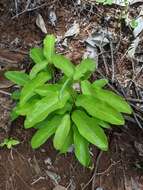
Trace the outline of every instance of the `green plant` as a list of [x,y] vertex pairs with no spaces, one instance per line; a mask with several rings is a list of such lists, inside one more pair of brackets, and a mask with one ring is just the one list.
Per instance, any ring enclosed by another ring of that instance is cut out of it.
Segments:
[[133,19],[130,21],[130,25],[132,29],[135,29],[138,25],[138,23],[136,19]]
[[[71,145],[74,145],[74,151],[77,158],[82,165],[86,166],[90,166],[91,162],[89,147],[90,144],[93,144],[104,151],[108,151],[108,142],[106,134],[104,132],[104,128],[110,128],[110,124],[117,125],[124,125],[124,119],[121,113],[131,114],[131,108],[123,98],[108,90],[104,90],[104,86],[109,82],[105,79],[101,79],[91,83],[87,80],[94,71],[95,71],[96,67],[95,61],[89,58],[82,60],[80,64],[75,67],[70,60],[63,56],[55,53],[55,37],[52,35],[47,35],[44,41],[43,48],[33,48],[30,52],[30,56],[35,64],[29,74],[17,71],[9,71],[5,73],[6,77],[17,84],[22,86],[21,90],[13,93],[12,97],[17,100],[17,104],[12,113],[12,118],[13,120],[20,115],[25,116],[24,127],[27,129],[33,127],[37,129],[36,133],[32,136],[31,145],[33,149],[39,148],[43,144],[53,135],[53,146],[62,153],[66,153]],[[55,78],[55,73],[58,70],[62,71],[62,76],[59,78]]]
[[103,3],[103,5],[112,5],[113,4],[113,0],[96,0],[97,3]]
[[4,147],[5,146],[9,149],[10,149],[14,146],[19,144],[20,142],[19,141],[12,138],[5,138],[4,140],[0,145],[0,147]]

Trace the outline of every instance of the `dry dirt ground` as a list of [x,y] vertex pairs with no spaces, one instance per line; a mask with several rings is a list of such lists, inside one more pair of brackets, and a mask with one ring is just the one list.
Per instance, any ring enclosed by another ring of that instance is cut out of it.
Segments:
[[[12,149],[0,148],[0,190],[51,190],[59,184],[69,190],[126,190],[143,190],[143,132],[141,128],[143,125],[142,115],[143,89],[142,71],[139,70],[142,64],[142,61],[130,60],[125,56],[128,48],[133,38],[132,32],[124,23],[120,18],[122,9],[116,6],[106,6],[86,4],[77,5],[74,0],[64,1],[57,0],[53,1],[30,1],[29,10],[26,6],[28,1],[19,1],[1,0],[0,3],[0,142],[7,137],[12,137],[17,139],[22,143]],[[48,33],[52,33],[58,36],[63,36],[74,21],[80,24],[80,33],[76,36],[67,39],[68,46],[67,47],[60,43],[57,48],[59,52],[66,54],[75,64],[79,63],[86,49],[85,39],[90,35],[93,30],[106,29],[115,35],[116,46],[111,46],[112,43],[100,51],[98,55],[98,72],[93,75],[92,80],[99,78],[103,75],[107,77],[111,83],[110,88],[119,92],[129,100],[134,109],[134,117],[128,118],[125,126],[116,128],[114,126],[112,130],[107,132],[109,137],[110,145],[110,151],[103,153],[92,146],[94,168],[92,170],[83,168],[75,159],[72,153],[64,155],[60,155],[54,150],[51,142],[49,142],[36,151],[32,150],[29,142],[34,130],[23,130],[23,118],[20,118],[15,122],[11,124],[9,115],[10,111],[14,104],[10,98],[10,93],[15,87],[2,76],[6,70],[14,69],[29,71],[31,60],[29,59],[28,52],[31,47],[40,46],[45,35],[41,31],[36,25],[36,18],[40,12],[45,22]],[[54,26],[50,23],[49,15],[52,9],[56,13],[57,19]],[[138,8],[135,6],[130,9],[131,14],[136,15]],[[110,81],[114,74],[115,80]],[[141,49],[141,40],[139,50]]]

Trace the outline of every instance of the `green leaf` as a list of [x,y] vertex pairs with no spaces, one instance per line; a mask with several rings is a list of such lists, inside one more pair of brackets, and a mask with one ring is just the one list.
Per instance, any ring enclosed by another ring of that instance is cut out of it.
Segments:
[[17,106],[13,108],[10,113],[10,118],[12,122],[18,118],[19,116],[20,115],[16,113],[16,108]]
[[70,129],[71,122],[70,121],[70,116],[71,115],[68,114],[64,115],[64,116],[62,120],[55,133],[55,135],[53,141],[54,146],[57,150],[61,150],[63,145],[64,145],[66,139],[69,133]]
[[50,79],[51,79],[51,75],[47,72],[40,72],[37,76],[37,77],[31,80],[31,82],[26,84],[23,88],[21,92],[20,103],[20,105],[22,105],[26,103],[35,93],[34,94],[34,90],[43,84]]
[[85,80],[83,81],[81,81],[81,89],[83,94],[86,95],[90,95],[92,93],[91,90],[91,85],[89,81]]
[[102,150],[106,151],[108,148],[108,143],[107,138],[105,134],[103,129],[98,126],[94,119],[94,118],[89,117],[84,111],[77,110],[72,113],[72,119],[78,129],[79,132],[86,140],[95,145]]
[[71,79],[69,77],[63,84],[61,87],[60,92],[59,91],[60,94],[59,96],[61,99],[62,95],[67,88],[69,88],[71,81]]
[[72,145],[73,143],[73,132],[71,128],[70,129],[70,130],[66,138],[64,143],[60,149],[60,153],[66,153]]
[[41,64],[45,59],[43,52],[44,51],[40,48],[32,48],[30,51],[30,56],[33,61],[37,64]]
[[1,147],[5,146],[9,149],[13,148],[11,147],[17,145],[20,143],[19,141],[12,138],[8,139],[9,138],[5,138],[4,140],[5,141],[1,143],[0,146]]
[[96,67],[96,64],[94,60],[89,58],[88,58],[84,60],[80,63],[80,64],[76,66],[74,75],[73,79],[74,77],[74,80],[79,80],[81,78],[85,77],[86,75],[90,76],[88,75],[92,73],[91,72],[95,71]]
[[42,70],[45,69],[48,64],[48,62],[49,61],[45,60],[43,61],[39,64],[34,65],[31,71],[30,72],[29,77],[30,75],[30,79],[34,79],[32,78],[36,77],[37,73],[38,73]]
[[96,87],[92,85],[87,81],[82,81],[81,84],[81,88],[84,95],[92,95],[104,102],[105,102],[110,106],[117,110],[119,112],[131,114],[132,110],[129,104],[120,96],[119,96],[113,92],[111,91],[102,89],[96,86]]
[[76,128],[75,126],[74,129],[74,143],[75,153],[76,157],[83,166],[88,167],[90,165],[91,161],[89,150],[89,145],[88,141],[84,138],[80,134]]
[[62,70],[64,74],[68,77],[72,77],[74,73],[74,67],[70,60],[65,57],[62,55],[54,55],[54,56],[52,60],[55,67]]
[[44,55],[48,61],[48,62],[52,63],[52,58],[55,53],[55,41],[56,39],[54,35],[47,35],[44,40],[44,52],[43,50],[44,54]]
[[12,93],[11,98],[14,100],[19,100],[20,98],[20,94],[22,93],[18,90],[16,90]]
[[100,90],[96,90],[95,93],[96,98],[97,98],[101,100],[106,102],[107,103],[119,112],[131,114],[132,112],[132,110],[129,104],[120,96],[111,91],[102,89],[98,89]]
[[61,122],[61,119],[63,119],[59,116],[54,116],[53,118],[45,123],[43,124],[45,125],[40,127],[42,128],[39,128],[32,138],[31,143],[32,148],[34,149],[38,148],[47,141],[50,136],[54,134],[57,128]]
[[58,110],[54,113],[61,115],[65,114],[66,112],[70,112],[72,109],[72,104],[69,102],[67,102],[65,106],[61,109]]
[[92,83],[92,87],[97,89],[102,88],[106,85],[108,84],[108,80],[106,79],[98,79],[100,80],[96,80],[96,81]]
[[10,80],[14,83],[19,85],[22,86],[26,85],[30,80],[28,75],[26,73],[19,71],[9,71],[5,72],[5,77]]
[[111,127],[107,122],[100,120],[96,118],[94,118],[95,122],[97,122],[97,124],[103,128],[110,129]]
[[137,20],[136,19],[132,19],[130,22],[130,24],[131,28],[135,29],[138,25],[139,24]]
[[56,94],[56,93],[51,96],[51,95],[45,97],[38,101],[35,105],[33,109],[32,113],[28,114],[26,118],[24,126],[26,127],[24,128],[28,128],[32,127],[39,122],[43,120],[51,113],[58,109],[60,109],[65,106],[65,104],[69,98],[69,96],[68,92],[65,92],[63,95],[62,99],[59,99],[59,94]]
[[35,92],[41,96],[47,96],[51,95],[52,96],[54,94],[59,92],[61,88],[61,85],[55,84],[46,84],[42,85],[42,86],[35,89]]
[[81,95],[77,98],[76,102],[76,106],[78,106],[82,107],[92,116],[99,119],[110,123],[116,125],[124,125],[124,119],[120,113],[115,109],[113,108],[105,102],[100,100],[93,96],[87,95]]
[[15,109],[16,114],[20,115],[25,116],[31,113],[32,112],[35,105],[39,100],[38,98],[33,98],[31,99],[23,105],[21,106],[22,105],[17,105],[17,107]]

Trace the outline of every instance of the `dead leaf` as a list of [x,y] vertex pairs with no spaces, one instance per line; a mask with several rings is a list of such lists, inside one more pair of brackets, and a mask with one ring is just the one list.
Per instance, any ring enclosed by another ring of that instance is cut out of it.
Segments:
[[66,190],[68,189],[63,186],[59,185],[58,185],[52,190]]
[[98,51],[96,47],[93,47],[87,44],[86,51],[83,56],[84,60],[86,58],[90,58],[95,60],[97,65],[98,65]]
[[40,28],[43,33],[47,34],[47,31],[43,17],[42,18],[41,14],[38,14],[36,21],[36,25]]
[[52,25],[55,26],[56,26],[57,18],[55,11],[51,9],[49,15],[49,19]]
[[107,36],[111,38],[112,38],[112,34],[108,32],[106,31],[108,30],[99,29],[101,30],[92,32],[92,34],[87,38],[85,42],[89,44],[90,46],[95,47],[101,47],[101,46],[103,47],[108,44],[109,44],[109,40],[108,40]]
[[131,44],[129,48],[128,47],[128,52],[127,56],[130,58],[134,59],[135,57],[135,53],[137,48],[140,41],[140,39],[138,36]]
[[137,37],[143,30],[143,18],[141,15],[140,17],[136,19],[137,25],[133,31],[134,37]]
[[55,185],[59,185],[58,184],[61,179],[61,177],[57,174],[51,171],[47,170],[46,169],[46,173],[51,180],[52,180]]
[[80,27],[78,23],[75,21],[72,25],[67,31],[64,36],[65,38],[69,37],[76,36],[78,35],[80,31]]

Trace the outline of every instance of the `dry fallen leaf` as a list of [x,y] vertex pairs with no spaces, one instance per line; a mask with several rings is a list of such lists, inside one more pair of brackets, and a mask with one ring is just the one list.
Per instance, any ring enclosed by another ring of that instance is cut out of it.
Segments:
[[38,15],[36,21],[36,25],[40,28],[43,33],[47,34],[47,31],[43,17],[39,14]]
[[127,57],[128,56],[130,58],[134,59],[136,50],[138,45],[140,41],[140,38],[138,37],[134,40],[133,41],[128,49]]
[[46,171],[47,176],[52,180],[52,182],[56,185],[58,185],[59,181],[60,183],[61,177],[59,175],[54,172],[47,170]]
[[80,27],[78,23],[76,23],[76,20],[72,25],[67,31],[65,34],[64,38],[65,36],[65,38],[75,36],[73,35],[77,36],[78,35],[80,31]]
[[68,189],[63,186],[59,185],[58,185],[52,190],[66,190]]
[[51,9],[49,15],[49,19],[52,25],[55,26],[56,26],[57,18],[55,11]]
[[137,25],[133,31],[134,37],[137,37],[143,30],[143,20],[142,16],[136,19]]

